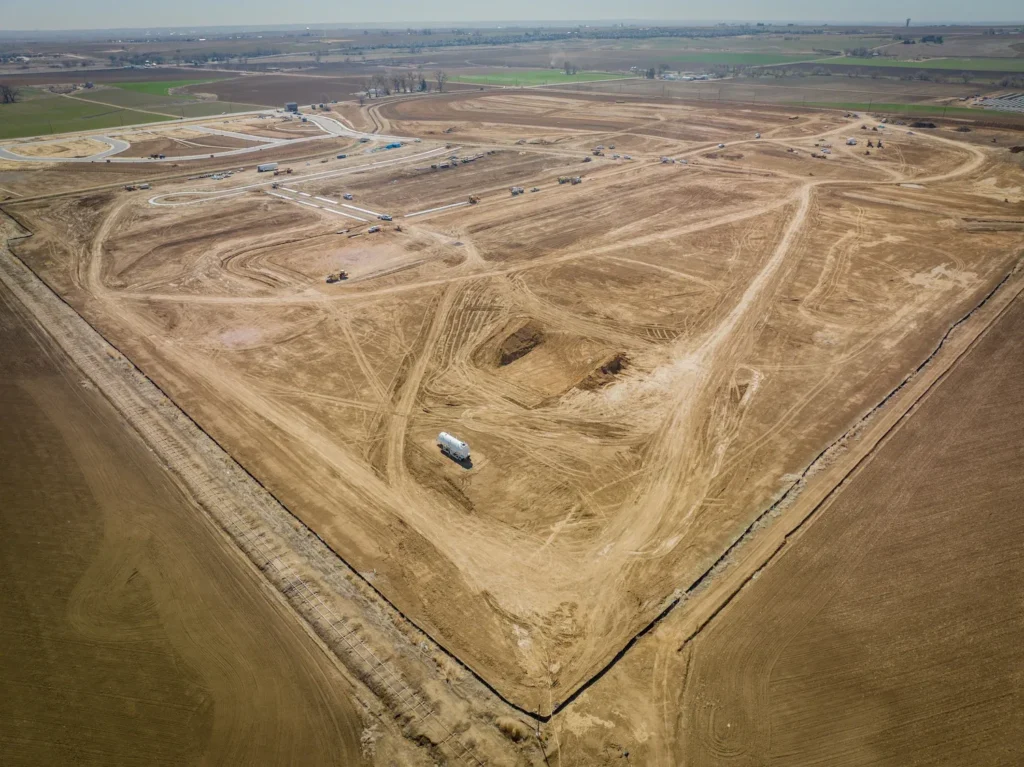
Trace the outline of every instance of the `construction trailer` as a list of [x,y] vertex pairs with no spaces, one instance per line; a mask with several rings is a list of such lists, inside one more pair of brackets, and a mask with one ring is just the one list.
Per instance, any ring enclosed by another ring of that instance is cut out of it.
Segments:
[[279,168],[279,163],[275,162],[271,162],[257,165],[257,172],[268,172],[275,171]]
[[445,432],[440,432],[437,438],[437,444],[443,453],[460,462],[468,460],[470,456],[470,449],[468,444]]

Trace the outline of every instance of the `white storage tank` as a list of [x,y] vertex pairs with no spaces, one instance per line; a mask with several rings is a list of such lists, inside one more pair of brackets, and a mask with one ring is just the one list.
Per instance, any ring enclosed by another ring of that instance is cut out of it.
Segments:
[[470,454],[470,449],[468,444],[445,432],[441,432],[437,438],[437,443],[443,452],[457,460],[463,461],[469,458]]

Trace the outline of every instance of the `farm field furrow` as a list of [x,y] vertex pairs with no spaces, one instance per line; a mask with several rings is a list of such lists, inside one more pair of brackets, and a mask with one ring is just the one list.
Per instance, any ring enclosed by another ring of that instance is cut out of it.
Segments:
[[5,586],[0,597],[0,655],[3,659],[3,695],[0,699],[0,747],[5,765],[78,764],[290,763],[300,750],[308,764],[362,764],[360,736],[364,723],[351,686],[277,599],[270,597],[258,574],[225,541],[105,399],[32,320],[5,286],[0,285],[0,336],[3,340],[0,459],[0,568]]

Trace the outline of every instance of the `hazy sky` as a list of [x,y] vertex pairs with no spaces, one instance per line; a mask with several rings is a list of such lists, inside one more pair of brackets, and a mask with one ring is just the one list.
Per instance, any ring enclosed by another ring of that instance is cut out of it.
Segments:
[[385,22],[398,23],[421,23],[433,21],[565,20],[638,19],[701,21],[751,21],[870,22],[901,23],[908,16],[921,21],[1000,21],[1015,22],[1024,19],[1023,0],[855,0],[843,3],[820,0],[724,0],[683,3],[673,0],[541,0],[519,0],[515,2],[482,2],[478,0],[377,0],[359,3],[330,0],[249,0],[230,2],[215,0],[0,0],[0,30],[125,28],[183,26]]

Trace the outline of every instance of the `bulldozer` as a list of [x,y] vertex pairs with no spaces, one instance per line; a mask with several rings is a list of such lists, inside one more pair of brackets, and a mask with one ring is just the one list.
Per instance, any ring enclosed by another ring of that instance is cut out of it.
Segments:
[[475,195],[469,195],[468,200],[469,204],[476,204],[479,202],[479,198]]
[[336,273],[332,273],[327,276],[326,281],[329,284],[331,284],[346,280],[348,279],[348,274],[346,270],[342,270]]

